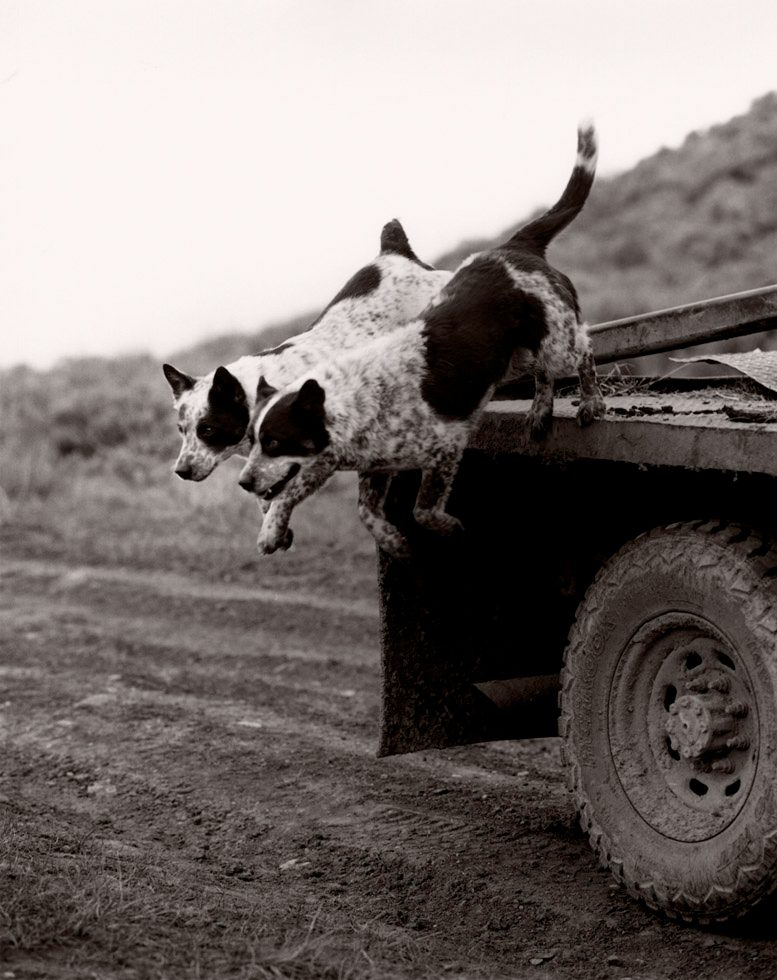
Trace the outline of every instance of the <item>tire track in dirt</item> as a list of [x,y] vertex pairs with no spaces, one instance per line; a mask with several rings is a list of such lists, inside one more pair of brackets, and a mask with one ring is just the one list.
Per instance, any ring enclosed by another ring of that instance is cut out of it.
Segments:
[[[439,790],[446,784],[478,784],[482,790],[514,788],[517,779],[523,787],[547,788],[548,778],[562,786],[556,774],[525,768],[525,756],[509,760],[500,743],[456,749],[433,754],[401,756],[379,761],[375,756],[378,735],[349,712],[353,699],[343,696],[336,702],[334,690],[317,692],[321,699],[315,707],[329,709],[311,715],[303,704],[285,698],[282,711],[258,700],[233,702],[188,694],[138,688],[114,678],[100,691],[85,694],[77,679],[55,676],[29,668],[3,668],[0,676],[15,677],[27,684],[36,680],[42,691],[44,707],[32,710],[25,704],[18,713],[12,710],[13,701],[0,714],[0,731],[19,745],[28,745],[41,753],[64,751],[82,763],[95,762],[108,766],[119,748],[120,758],[129,759],[134,734],[127,722],[136,716],[159,721],[165,728],[159,747],[166,752],[175,744],[183,744],[185,751],[200,728],[258,753],[266,749],[265,739],[284,740],[284,752],[294,757],[298,743],[306,749],[324,749],[338,757],[338,764],[366,759],[371,767],[387,766],[404,773],[405,778],[416,772],[428,781],[432,777]],[[111,725],[118,729],[111,742],[101,737]],[[467,761],[466,755],[481,755],[481,762]],[[285,695],[294,691],[279,684]],[[176,736],[174,726],[186,730]],[[516,764],[524,763],[516,776]],[[541,740],[553,744],[556,740]]]
[[[207,736],[190,724],[190,712],[180,718],[185,732],[175,723],[153,731],[151,726],[104,747],[102,723],[60,735],[55,722],[25,720],[12,739],[17,750],[50,776],[46,784],[63,782],[70,791],[70,806],[83,813],[107,812],[122,828],[121,841],[130,833],[137,846],[177,851],[179,860],[197,863],[196,848],[208,845],[208,860],[217,863],[226,875],[232,867],[250,868],[252,876],[273,879],[281,863],[301,862],[302,879],[295,883],[319,893],[319,877],[349,889],[345,902],[370,900],[377,914],[387,915],[386,896],[374,902],[377,884],[406,879],[412,886],[416,906],[427,901],[416,882],[437,882],[444,892],[454,862],[460,888],[477,866],[478,876],[489,875],[505,843],[522,853],[537,842],[523,836],[509,809],[516,786],[511,773],[480,773],[479,783],[466,778],[474,768],[456,757],[439,759],[433,768],[419,757],[379,761],[371,758],[366,741],[322,731],[320,726],[297,733],[287,718],[263,713],[263,725],[275,720],[277,730],[242,739],[235,726],[234,706],[219,706],[200,722]],[[265,736],[281,734],[273,746],[284,766],[267,771],[254,763],[273,754]],[[89,716],[94,723],[111,718],[120,730],[124,719],[105,701],[92,706],[104,716]],[[118,786],[118,792],[107,800],[83,795],[93,786]],[[542,780],[522,786],[525,795],[539,802],[546,784]],[[133,738],[139,735],[146,744],[157,741],[131,763]],[[197,835],[189,820],[203,821],[209,836]],[[208,758],[211,739],[222,747],[222,756]],[[267,820],[283,829],[267,834],[261,829]],[[322,752],[336,767],[321,771]],[[230,759],[234,768],[221,772],[225,758]],[[590,859],[583,844],[578,845],[582,860]],[[257,777],[264,782],[264,793],[256,791]],[[494,815],[500,801],[504,811],[498,820]],[[261,847],[252,842],[259,828]],[[214,731],[210,721],[215,717],[221,723]],[[65,766],[71,780],[62,780]]]
[[[321,642],[314,648],[302,633],[284,636],[267,629],[246,629],[233,624],[178,624],[175,615],[164,617],[169,622],[163,623],[160,616],[129,614],[105,608],[98,610],[85,602],[74,603],[59,597],[49,600],[44,596],[27,597],[7,604],[0,596],[0,629],[6,628],[9,636],[14,635],[20,648],[38,646],[52,628],[57,628],[63,641],[87,639],[107,663],[108,658],[135,657],[151,663],[155,657],[172,665],[193,664],[207,660],[213,664],[225,663],[230,668],[262,668],[268,672],[293,670],[308,671],[316,664],[324,664],[329,672],[339,667],[345,673],[374,674],[378,661],[377,643],[373,636],[363,636],[361,629],[354,638],[338,631],[341,641],[336,643]],[[52,665],[61,661],[61,650],[49,658]],[[40,648],[37,655],[45,657],[47,652]]]
[[[226,791],[229,809],[239,810],[256,802],[251,786],[270,760],[269,786],[276,814],[284,808],[302,822],[322,827],[332,846],[347,855],[393,851],[398,837],[404,842],[403,863],[416,864],[477,839],[494,839],[494,828],[485,823],[472,826],[470,811],[472,792],[484,802],[484,789],[508,799],[517,786],[513,773],[483,770],[458,758],[437,758],[433,766],[420,756],[378,761],[373,758],[372,740],[335,726],[322,724],[257,706],[250,714],[242,704],[210,704],[206,700],[117,687],[116,691],[86,698],[63,717],[52,717],[43,711],[4,724],[4,734],[42,769],[88,773],[88,784],[114,785],[136,798],[176,798],[184,784],[197,787],[198,807],[223,806]],[[393,789],[389,789],[389,803],[376,801],[366,786],[388,776],[401,783],[401,797],[420,800],[419,806],[401,805]],[[521,779],[522,791],[536,796],[546,789],[546,781]],[[127,723],[137,706],[154,709],[138,729]],[[316,773],[317,761],[323,758],[335,768]],[[174,769],[177,783],[171,789],[165,767]],[[428,790],[454,794],[450,799],[425,795]],[[143,744],[140,754],[132,745],[139,736]],[[221,749],[218,757],[208,756],[214,744]],[[330,774],[338,783],[334,794],[329,787]],[[165,823],[169,812],[163,807],[158,817]],[[229,771],[219,771],[228,759]],[[116,730],[109,740],[108,728]]]
[[307,592],[276,591],[259,586],[252,588],[221,582],[195,579],[191,577],[168,572],[142,571],[125,567],[73,566],[63,562],[26,559],[4,562],[0,572],[0,587],[6,579],[15,584],[41,583],[49,594],[75,591],[91,584],[119,585],[168,598],[181,598],[211,602],[247,603],[253,605],[260,603],[318,610],[324,612],[355,616],[377,622],[377,601],[324,596]]
[[[279,658],[270,670],[292,659],[359,665],[378,664],[377,612],[367,603],[334,600],[326,607],[309,608],[294,601],[287,606],[274,595],[269,599],[247,600],[243,588],[220,589],[218,600],[203,598],[202,583],[197,583],[189,597],[178,586],[172,595],[160,594],[155,579],[148,581],[141,575],[99,577],[100,568],[91,569],[87,577],[70,578],[60,570],[49,575],[34,566],[30,575],[27,563],[16,563],[13,575],[9,569],[0,578],[0,625],[5,619],[30,640],[42,631],[45,636],[57,619],[64,634],[101,636],[125,649],[135,643],[145,648],[158,647],[160,656],[173,659],[176,649],[182,662],[185,654],[213,660],[236,657],[258,664],[267,655]],[[239,598],[224,599],[234,591]]]
[[[157,595],[160,576],[95,568],[69,579],[65,565],[48,571],[38,563],[17,562],[0,584],[29,585],[22,597],[4,599],[2,683],[13,689],[8,706],[0,696],[1,733],[8,750],[3,758],[0,791],[20,817],[37,809],[92,828],[95,841],[109,853],[146,852],[170,873],[203,887],[224,888],[252,903],[256,894],[293,896],[351,922],[379,921],[388,932],[413,938],[436,963],[458,962],[464,975],[544,976],[529,962],[539,951],[552,953],[550,977],[588,978],[624,975],[662,977],[757,975],[742,967],[748,941],[734,938],[727,951],[703,946],[697,933],[662,923],[608,884],[585,843],[571,828],[571,802],[563,787],[556,741],[495,743],[378,760],[374,756],[378,730],[378,672],[374,614],[332,598],[308,611],[304,602],[282,602],[271,593],[261,610],[296,611],[298,632],[265,639],[271,655],[255,649],[266,642],[257,626],[257,601],[228,585],[214,598],[209,585],[182,577]],[[343,645],[353,648],[333,667],[326,652],[346,622]],[[181,627],[177,618],[195,607],[202,617]],[[236,610],[234,622],[220,618],[222,601]],[[23,612],[19,623],[12,622],[15,600]],[[613,970],[606,957],[616,956],[624,966]],[[270,676],[286,657],[290,667]],[[761,950],[777,963],[773,945]],[[220,675],[209,687],[208,672]]]

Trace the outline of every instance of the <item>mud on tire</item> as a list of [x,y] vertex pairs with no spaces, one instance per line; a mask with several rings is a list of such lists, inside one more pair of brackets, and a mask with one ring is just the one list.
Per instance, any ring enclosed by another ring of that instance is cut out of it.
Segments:
[[635,897],[675,918],[704,923],[741,916],[777,887],[777,550],[769,541],[738,525],[699,522],[658,528],[625,545],[603,567],[581,603],[566,651],[562,682],[560,726],[569,781],[581,823],[601,861]]

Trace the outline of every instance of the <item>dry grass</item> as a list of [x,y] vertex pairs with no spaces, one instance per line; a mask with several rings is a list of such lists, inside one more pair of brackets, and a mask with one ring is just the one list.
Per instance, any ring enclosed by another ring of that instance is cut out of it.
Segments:
[[239,461],[231,459],[201,484],[186,483],[173,476],[169,462],[145,458],[127,459],[127,450],[117,450],[94,459],[64,458],[53,469],[38,460],[46,455],[39,444],[16,452],[0,449],[0,524],[3,536],[24,534],[27,554],[65,558],[75,564],[120,564],[135,567],[205,575],[216,579],[282,587],[326,588],[349,596],[374,593],[374,544],[357,516],[355,476],[340,473],[324,489],[294,511],[295,546],[291,552],[262,559],[254,546],[260,523],[256,501],[237,487]]

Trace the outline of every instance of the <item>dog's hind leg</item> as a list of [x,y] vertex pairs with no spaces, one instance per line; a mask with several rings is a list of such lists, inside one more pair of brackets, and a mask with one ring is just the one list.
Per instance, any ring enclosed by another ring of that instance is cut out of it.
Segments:
[[461,460],[461,452],[458,448],[455,453],[447,453],[432,466],[424,470],[414,509],[414,518],[420,525],[442,534],[450,535],[463,531],[463,526],[459,520],[444,510]]
[[552,416],[554,400],[554,394],[553,383],[544,366],[538,363],[534,366],[535,395],[527,417],[531,439],[540,440],[545,438],[552,424]]
[[578,425],[583,426],[588,425],[597,419],[603,418],[606,412],[606,405],[598,385],[594,360],[589,341],[586,336],[584,349],[579,359],[577,367],[580,381],[581,396],[577,417]]
[[379,547],[394,558],[405,559],[409,557],[410,551],[408,542],[398,529],[386,519],[384,508],[391,477],[389,473],[378,473],[374,474],[359,474],[359,514],[362,521],[374,538]]

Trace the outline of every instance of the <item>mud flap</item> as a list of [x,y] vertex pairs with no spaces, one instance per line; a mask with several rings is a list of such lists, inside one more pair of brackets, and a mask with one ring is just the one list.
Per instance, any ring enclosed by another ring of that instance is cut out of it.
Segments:
[[[449,540],[404,525],[413,545],[413,559],[402,563],[379,553],[383,697],[379,756],[481,741],[557,735],[558,674],[570,610],[559,616],[558,570],[554,562],[538,562],[535,551],[548,541],[546,535],[515,521],[515,497],[509,497],[513,519],[505,521],[498,494],[492,494],[487,512],[482,508],[483,482],[496,477],[491,464],[468,453],[448,509],[462,519],[468,531],[459,539]],[[401,515],[411,513],[417,481],[403,473],[393,485],[389,514],[401,526]],[[517,563],[508,557],[520,548],[521,560]]]

